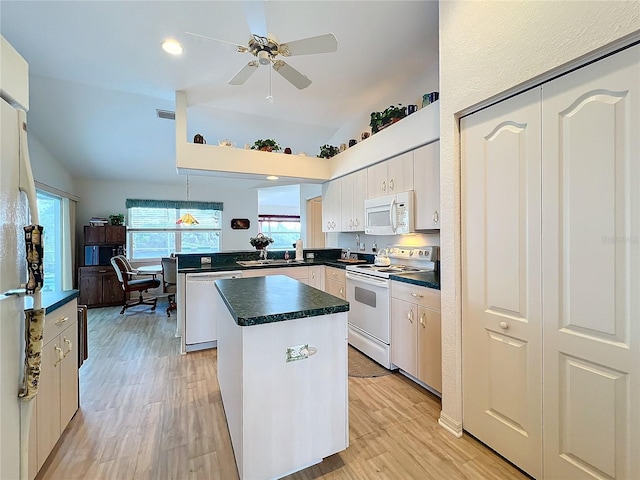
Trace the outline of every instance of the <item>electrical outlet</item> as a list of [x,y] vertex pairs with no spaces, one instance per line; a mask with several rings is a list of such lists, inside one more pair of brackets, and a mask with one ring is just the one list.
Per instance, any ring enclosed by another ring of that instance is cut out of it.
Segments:
[[359,251],[365,251],[365,244],[364,242],[360,242],[358,246],[359,246]]
[[357,261],[358,257],[358,254],[356,253],[351,253],[349,258],[352,259],[356,259]]
[[202,257],[200,258],[201,264],[211,264],[211,257]]
[[306,253],[306,258],[309,259],[313,259],[315,258],[315,254],[313,252],[310,252]]

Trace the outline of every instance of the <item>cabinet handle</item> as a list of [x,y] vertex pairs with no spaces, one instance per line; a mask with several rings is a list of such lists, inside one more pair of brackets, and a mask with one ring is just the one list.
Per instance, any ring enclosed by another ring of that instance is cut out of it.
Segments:
[[99,270],[98,273],[105,273],[108,271],[106,270]]
[[433,223],[436,224],[438,223],[439,219],[438,211],[436,210],[433,215]]
[[381,187],[382,191],[386,191],[386,181],[383,181],[381,185]]
[[353,219],[350,219],[349,224],[349,228],[352,228],[350,229],[354,228],[354,224]]
[[328,220],[327,225],[327,229],[331,228],[330,227],[330,223]]
[[394,181],[395,180],[391,179],[389,181],[389,191],[395,190],[394,189]]
[[64,341],[68,346],[68,350],[67,351],[63,353],[63,358],[67,358],[66,357],[72,350],[72,342],[68,339],[65,336]]
[[501,321],[499,324],[500,328],[507,330],[509,328],[509,324],[505,321]]
[[62,317],[55,321],[56,326],[57,325],[61,325],[68,321],[68,317],[66,316],[64,317]]
[[409,319],[410,323],[413,323],[413,310],[410,310],[407,315],[408,319]]
[[420,324],[421,324],[424,329],[425,327],[425,320],[424,322],[425,317],[425,313],[423,312],[420,317]]
[[341,287],[339,291],[340,295],[343,296],[344,296],[344,289]]
[[412,296],[415,298],[422,298],[425,296],[422,294],[411,293],[411,297]]
[[311,278],[314,279],[315,279],[315,272],[311,272]]
[[57,366],[64,358],[64,354],[61,348],[57,346],[54,347],[54,348],[57,354],[58,358],[59,359],[54,362],[54,367],[58,367]]
[[357,228],[360,224],[359,220],[357,218],[355,221],[355,227]]

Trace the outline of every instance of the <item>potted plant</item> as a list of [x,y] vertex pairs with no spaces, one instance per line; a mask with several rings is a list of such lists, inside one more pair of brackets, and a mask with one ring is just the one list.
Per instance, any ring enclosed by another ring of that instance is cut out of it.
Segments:
[[269,245],[274,242],[274,239],[266,236],[260,233],[255,236],[250,238],[250,244],[258,250],[261,250],[265,248]]
[[109,220],[112,226],[120,226],[124,224],[124,214],[111,214],[113,215],[109,215]]
[[339,148],[331,145],[326,144],[320,147],[320,152],[317,156],[317,158],[327,158],[327,159],[332,157],[339,153]]
[[281,148],[274,139],[266,139],[264,140],[260,139],[255,141],[251,149],[265,151],[277,151],[281,149]]
[[407,107],[400,104],[396,105],[391,105],[381,112],[371,112],[370,126],[374,134],[391,124],[407,116]]

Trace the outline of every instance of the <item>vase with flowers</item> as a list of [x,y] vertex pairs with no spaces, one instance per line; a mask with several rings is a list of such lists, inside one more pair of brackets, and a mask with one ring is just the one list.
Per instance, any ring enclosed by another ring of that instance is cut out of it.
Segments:
[[260,233],[253,237],[250,238],[250,244],[258,250],[264,249],[274,242],[273,238],[266,236]]

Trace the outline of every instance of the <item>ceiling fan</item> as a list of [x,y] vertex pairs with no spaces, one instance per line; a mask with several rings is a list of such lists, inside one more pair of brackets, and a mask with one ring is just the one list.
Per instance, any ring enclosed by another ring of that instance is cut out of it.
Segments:
[[298,89],[304,89],[312,83],[310,79],[277,57],[280,56],[285,57],[323,53],[329,53],[337,51],[338,43],[334,33],[329,33],[284,43],[280,43],[274,35],[270,34],[264,36],[252,34],[247,46],[240,45],[215,38],[185,31],[186,34],[229,44],[236,46],[238,53],[248,52],[257,58],[250,61],[227,82],[232,85],[243,85],[260,65],[267,65],[272,64],[274,70],[281,75]]

